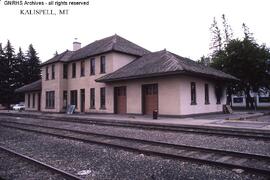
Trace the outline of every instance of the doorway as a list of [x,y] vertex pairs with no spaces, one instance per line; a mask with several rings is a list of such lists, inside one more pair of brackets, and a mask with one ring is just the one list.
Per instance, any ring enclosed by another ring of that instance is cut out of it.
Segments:
[[80,89],[80,112],[85,112],[85,89]]

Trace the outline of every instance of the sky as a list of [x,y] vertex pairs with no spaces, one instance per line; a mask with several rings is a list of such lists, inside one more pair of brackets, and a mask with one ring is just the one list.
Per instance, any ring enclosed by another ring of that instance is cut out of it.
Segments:
[[[242,23],[245,22],[259,44],[264,43],[270,48],[270,26],[269,22],[270,16],[269,12],[270,0],[262,0],[258,1],[250,0],[151,0],[89,0],[90,6],[73,7],[67,6],[53,7],[53,9],[69,9],[69,15],[55,16],[20,15],[19,10],[23,8],[20,6],[4,6],[4,0],[0,0],[0,41],[4,46],[9,38],[16,51],[21,47],[23,51],[27,50],[29,44],[33,44],[34,47],[38,52],[42,62],[51,58],[56,50],[59,53],[68,49],[72,50],[72,43],[76,37],[84,46],[92,42],[112,35],[117,34],[151,51],[158,51],[166,48],[168,50],[181,56],[188,57],[194,60],[198,60],[201,56],[210,54],[209,47],[211,36],[209,29],[215,16],[220,26],[222,22],[221,18],[222,14],[226,15],[228,22],[231,26],[234,33],[234,37],[243,37]],[[38,6],[24,6],[23,9],[38,9]]]

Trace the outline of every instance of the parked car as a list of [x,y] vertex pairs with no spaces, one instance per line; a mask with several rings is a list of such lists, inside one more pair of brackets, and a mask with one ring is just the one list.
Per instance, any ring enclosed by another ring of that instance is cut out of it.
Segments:
[[25,109],[25,105],[21,104],[17,104],[13,106],[13,110],[24,110]]

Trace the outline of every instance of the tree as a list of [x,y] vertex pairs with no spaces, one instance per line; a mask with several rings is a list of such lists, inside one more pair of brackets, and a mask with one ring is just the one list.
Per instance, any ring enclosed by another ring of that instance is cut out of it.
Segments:
[[26,84],[31,83],[40,79],[41,79],[41,74],[40,65],[41,63],[39,59],[38,54],[34,48],[32,44],[30,44],[26,56],[26,64],[28,71],[26,72],[28,72],[26,76]]
[[16,66],[17,64],[16,68],[17,74],[16,81],[17,79],[17,86],[20,87],[26,84],[27,84],[27,73],[28,69],[27,68],[26,59],[24,54],[22,50],[21,49],[20,47],[19,50],[19,51],[16,56],[17,61]]
[[254,40],[253,33],[251,33],[249,29],[244,22],[242,25],[244,36],[245,39],[248,39],[252,41]]
[[30,44],[26,57],[20,47],[19,52],[15,55],[14,49],[9,40],[3,50],[1,42],[0,44],[0,103],[8,107],[12,103],[16,103],[21,100],[23,100],[23,95],[15,93],[14,90],[26,84],[31,83],[41,78],[40,67],[40,62],[35,49]]
[[228,44],[231,39],[232,39],[233,35],[233,33],[230,25],[229,25],[225,16],[225,14],[223,14],[222,17],[222,22],[224,31],[224,35],[223,37],[224,39],[223,43],[224,45]]
[[245,36],[243,40],[237,39],[230,40],[228,44],[221,50],[217,53],[213,54],[212,62],[211,66],[222,71],[230,74],[240,79],[240,82],[236,83],[232,83],[229,89],[231,92],[236,91],[244,91],[246,96],[247,108],[249,108],[249,103],[253,107],[254,105],[250,93],[251,90],[257,92],[260,87],[269,87],[269,82],[270,76],[268,72],[268,68],[267,63],[270,58],[270,51],[263,45],[257,44],[253,38],[252,39],[249,32],[245,27],[244,32]]
[[6,70],[8,66],[5,59],[5,56],[2,46],[1,42],[0,45],[0,104],[6,103],[4,101],[5,92],[7,77]]
[[1,59],[2,63],[1,64],[1,77],[2,79],[0,87],[0,94],[1,92],[0,99],[0,103],[5,105],[8,106],[12,102],[14,98],[15,82],[15,74],[13,71],[13,69],[15,65],[15,60],[14,49],[9,40],[8,40],[7,44],[2,52]]
[[197,62],[206,66],[209,66],[210,64],[210,58],[208,57],[202,56]]
[[220,51],[222,48],[222,41],[221,32],[218,26],[216,19],[214,17],[213,22],[211,25],[210,29],[212,36],[211,40],[210,49],[211,51],[212,49],[213,53]]

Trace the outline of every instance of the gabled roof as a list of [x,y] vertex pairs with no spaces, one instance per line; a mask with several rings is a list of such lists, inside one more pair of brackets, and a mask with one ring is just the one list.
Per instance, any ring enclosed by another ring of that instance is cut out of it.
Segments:
[[165,50],[160,51],[147,54],[137,59],[116,71],[106,75],[96,80],[98,82],[111,82],[115,81],[135,79],[149,77],[154,77],[164,75],[184,74],[204,76],[209,78],[226,79],[237,80],[237,78],[223,72],[210,67],[207,67],[187,58],[185,58]]
[[62,53],[43,63],[42,65],[44,65],[60,61],[61,62],[65,62],[87,58],[92,56],[112,51],[119,52],[136,56],[140,57],[147,53],[151,52],[147,50],[123,38],[117,35],[114,35],[100,40],[98,40],[74,52],[70,51],[66,51]]
[[34,82],[23,86],[15,90],[15,92],[21,93],[22,92],[26,92],[37,91],[41,91],[42,86],[42,82],[41,79],[39,80]]

